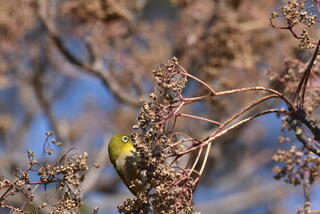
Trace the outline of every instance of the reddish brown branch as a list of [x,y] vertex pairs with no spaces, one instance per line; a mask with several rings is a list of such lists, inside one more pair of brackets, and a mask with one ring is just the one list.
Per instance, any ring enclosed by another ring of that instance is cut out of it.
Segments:
[[179,74],[186,75],[184,76],[189,77],[193,79],[198,82],[204,86],[209,90],[212,95],[215,95],[216,93],[212,87],[203,81],[188,73],[182,66],[178,65],[179,67],[182,71],[179,71]]
[[[190,147],[189,149],[185,150],[182,152],[178,153],[178,155],[183,155],[189,153],[202,147],[206,146],[211,143],[218,138],[223,136],[227,134],[230,131],[256,118],[266,114],[275,113],[279,113],[288,115],[288,113],[286,110],[278,109],[270,109],[261,112],[255,115],[244,119],[238,122],[223,130],[219,128],[220,129],[216,130],[199,144],[195,146]],[[222,126],[226,126],[224,122],[222,125]]]
[[202,121],[208,122],[216,125],[221,125],[221,123],[216,121],[212,120],[206,118],[193,115],[182,113],[178,113],[177,116],[188,118],[195,119]]
[[285,110],[279,109],[268,109],[270,110],[266,110],[254,115],[254,116],[249,117],[242,120],[236,123],[224,130],[210,137],[206,140],[200,145],[198,146],[204,146],[208,144],[212,141],[219,137],[220,137],[226,134],[233,129],[234,129],[256,118],[266,114],[275,113],[287,114],[286,115],[289,113]]

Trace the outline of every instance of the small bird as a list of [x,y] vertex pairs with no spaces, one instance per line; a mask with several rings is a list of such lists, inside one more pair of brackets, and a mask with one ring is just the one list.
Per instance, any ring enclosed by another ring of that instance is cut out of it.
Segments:
[[[118,134],[111,138],[108,145],[109,157],[111,162],[116,170],[116,171],[128,188],[136,197],[139,192],[146,191],[146,186],[143,181],[145,180],[145,172],[138,169],[138,162],[141,160],[136,151],[132,143],[130,136],[123,134]],[[139,182],[135,182],[134,186],[132,182],[138,178]]]

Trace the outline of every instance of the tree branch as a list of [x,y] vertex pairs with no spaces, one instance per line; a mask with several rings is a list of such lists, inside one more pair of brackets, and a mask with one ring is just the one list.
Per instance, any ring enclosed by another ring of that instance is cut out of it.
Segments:
[[[39,18],[42,23],[47,31],[48,35],[51,39],[56,47],[60,52],[69,62],[77,67],[81,68],[84,72],[94,76],[101,81],[106,88],[110,90],[119,101],[127,104],[131,106],[135,107],[139,106],[139,99],[131,94],[127,93],[110,74],[103,72],[102,64],[101,60],[96,59],[96,62],[88,64],[75,57],[68,49],[65,45],[56,28],[54,22],[47,12],[48,7],[47,4],[47,0],[38,1],[38,10]],[[91,45],[88,42],[87,45]],[[91,56],[92,59],[95,58]]]

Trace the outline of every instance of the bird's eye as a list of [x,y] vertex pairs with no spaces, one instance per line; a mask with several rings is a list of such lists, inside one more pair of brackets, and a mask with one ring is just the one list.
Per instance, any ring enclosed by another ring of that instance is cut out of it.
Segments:
[[129,138],[128,136],[123,136],[122,139],[123,142],[128,142]]

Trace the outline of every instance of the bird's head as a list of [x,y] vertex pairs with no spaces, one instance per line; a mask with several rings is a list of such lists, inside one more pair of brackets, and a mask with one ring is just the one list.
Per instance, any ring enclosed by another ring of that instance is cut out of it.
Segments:
[[121,154],[126,154],[131,153],[135,150],[134,149],[130,136],[125,134],[118,134],[111,138],[111,139],[109,142],[108,149],[111,162],[114,164],[114,163]]

